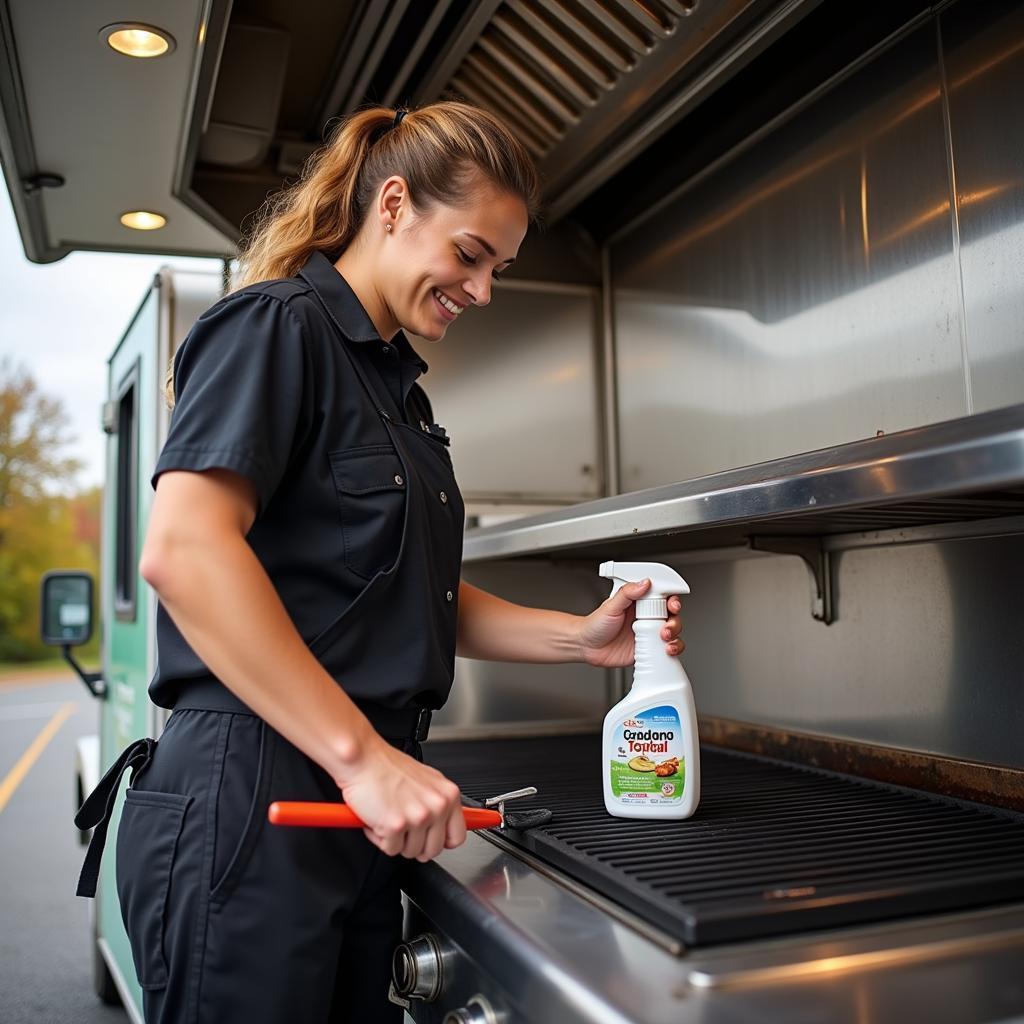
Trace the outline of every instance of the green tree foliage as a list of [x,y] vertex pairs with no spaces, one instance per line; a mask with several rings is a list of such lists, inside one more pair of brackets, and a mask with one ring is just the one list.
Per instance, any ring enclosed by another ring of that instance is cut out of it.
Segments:
[[99,488],[82,494],[72,493],[80,462],[65,455],[67,417],[60,401],[42,393],[29,373],[6,359],[0,360],[0,662],[25,661],[54,654],[39,641],[39,582],[43,573],[54,568],[80,569],[97,574],[99,558]]

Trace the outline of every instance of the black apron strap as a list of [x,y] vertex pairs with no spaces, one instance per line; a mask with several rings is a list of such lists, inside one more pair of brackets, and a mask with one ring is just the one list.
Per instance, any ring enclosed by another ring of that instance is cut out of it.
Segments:
[[147,737],[136,741],[126,748],[110,768],[76,814],[74,823],[81,830],[94,829],[78,883],[77,896],[95,897],[101,857],[122,774],[129,768],[133,769],[132,782],[144,770],[151,760],[156,741]]

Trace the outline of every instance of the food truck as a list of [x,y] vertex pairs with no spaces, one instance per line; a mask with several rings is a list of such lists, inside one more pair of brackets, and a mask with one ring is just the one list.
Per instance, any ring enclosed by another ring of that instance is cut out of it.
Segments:
[[[419,1024],[652,1024],[749,1020],[990,1021],[1024,1014],[1024,756],[1021,744],[1021,568],[1024,564],[1024,155],[1018,119],[1024,80],[1024,6],[1006,1],[845,5],[802,0],[476,0],[467,4],[181,2],[122,25],[94,4],[0,6],[7,57],[0,82],[2,159],[27,255],[44,263],[77,248],[231,256],[242,225],[270,190],[296,175],[332,119],[365,102],[417,104],[456,95],[491,109],[519,131],[543,175],[547,214],[487,307],[452,325],[443,343],[421,351],[431,368],[424,380],[467,500],[464,578],[509,599],[586,612],[608,593],[603,561],[661,561],[687,579],[685,662],[700,719],[702,803],[686,822],[612,819],[601,802],[600,722],[630,684],[623,670],[458,662],[453,696],[436,720],[424,753],[474,800],[532,784],[552,820],[530,831],[489,829],[407,874],[404,942],[395,950],[393,996]],[[103,633],[98,746],[79,759],[83,793],[126,742],[163,726],[145,691],[153,666],[153,600],[135,567],[152,493],[147,482],[168,420],[160,395],[165,366],[193,320],[222,292],[220,274],[160,273],[112,356],[103,422],[109,437],[99,604]],[[99,991],[140,1019],[138,992],[112,888],[113,848],[107,848],[95,923]],[[73,640],[88,586],[55,576],[53,638],[61,643],[61,591]],[[158,56],[136,61],[110,49],[120,28],[154,35]],[[129,213],[158,215],[164,225],[143,233],[124,226]],[[66,103],[88,79],[89,103]]]

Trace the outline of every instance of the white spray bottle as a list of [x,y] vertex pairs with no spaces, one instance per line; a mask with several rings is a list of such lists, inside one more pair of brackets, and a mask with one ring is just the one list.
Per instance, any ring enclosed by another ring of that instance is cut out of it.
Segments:
[[696,711],[690,682],[679,660],[667,653],[660,632],[668,615],[667,598],[672,594],[689,594],[689,586],[673,569],[658,563],[608,561],[600,565],[600,575],[614,580],[612,595],[624,584],[652,580],[647,596],[636,602],[634,675],[632,689],[606,716],[603,729],[602,760],[604,800],[608,813],[619,817],[684,819],[696,812],[700,796],[699,744]]

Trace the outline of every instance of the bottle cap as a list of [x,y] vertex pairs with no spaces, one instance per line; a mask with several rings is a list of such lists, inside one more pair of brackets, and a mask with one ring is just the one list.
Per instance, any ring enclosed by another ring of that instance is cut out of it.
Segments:
[[641,599],[635,602],[636,619],[665,619],[668,617],[667,606],[667,600],[664,598],[649,598],[645,599]]

